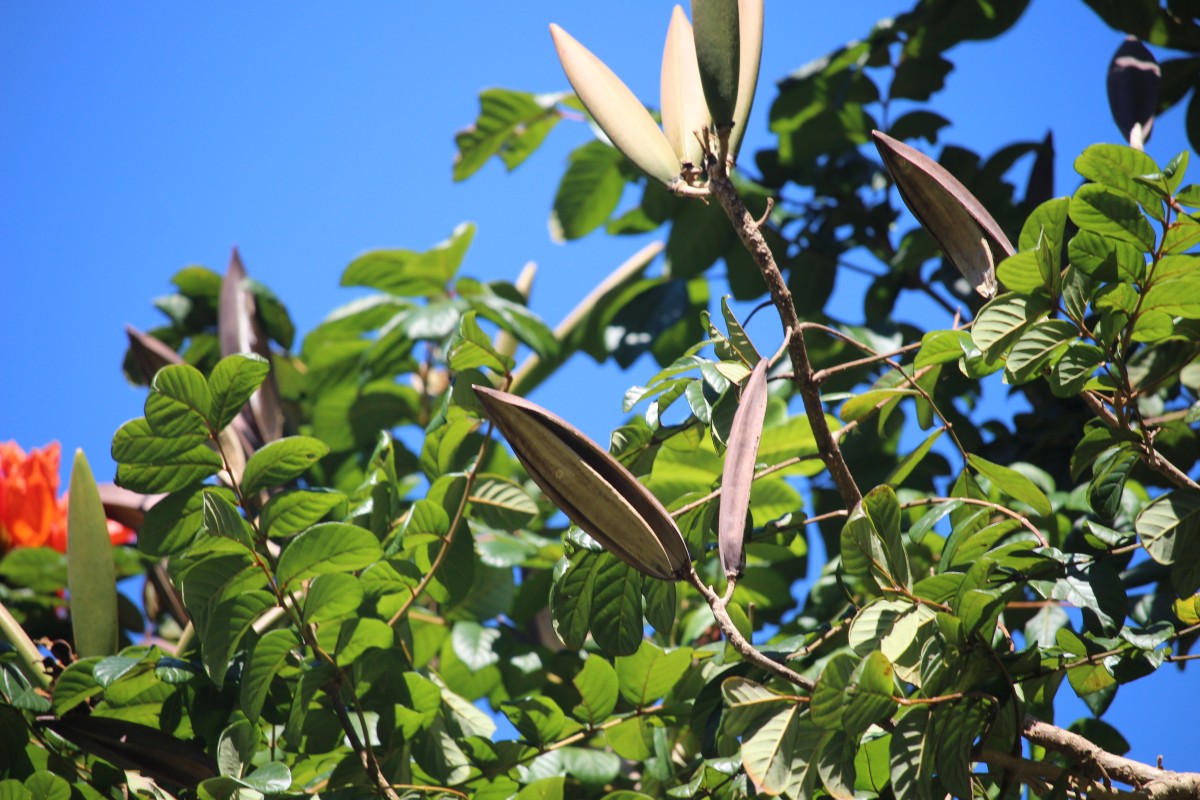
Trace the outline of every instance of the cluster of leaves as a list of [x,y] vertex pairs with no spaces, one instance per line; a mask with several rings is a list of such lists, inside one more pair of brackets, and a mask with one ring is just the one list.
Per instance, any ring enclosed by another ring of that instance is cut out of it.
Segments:
[[[924,330],[890,321],[904,289],[951,302],[975,303],[958,280],[926,268],[937,249],[919,227],[892,241],[899,212],[881,186],[885,170],[860,147],[893,105],[924,103],[950,74],[949,46],[999,35],[1018,19],[1027,3],[925,3],[782,82],[770,116],[777,146],[757,154],[758,178],[735,181],[753,213],[780,199],[762,232],[797,299],[819,389],[839,414],[806,415],[789,380],[771,381],[747,524],[745,572],[720,603],[698,586],[648,578],[567,524],[505,449],[496,446],[473,386],[532,385],[577,350],[627,367],[648,351],[661,366],[624,395],[630,418],[612,434],[609,449],[673,514],[704,585],[726,580],[715,552],[723,460],[742,384],[772,342],[752,343],[729,301],[709,316],[709,283],[721,259],[735,300],[759,299],[763,281],[719,206],[679,197],[648,181],[635,208],[616,212],[627,184],[644,180],[612,147],[593,141],[574,152],[553,203],[562,237],[649,232],[668,224],[665,273],[650,278],[644,264],[604,289],[578,319],[554,333],[526,306],[520,285],[459,275],[472,227],[427,251],[372,251],[347,266],[341,283],[374,292],[335,311],[298,346],[284,305],[234,262],[226,277],[192,266],[174,276],[178,293],[157,302],[170,324],[133,338],[126,371],[150,385],[143,416],[122,426],[112,441],[121,486],[157,498],[139,527],[139,568],[148,572],[145,618],[129,607],[148,641],[80,659],[56,644],[52,692],[41,694],[10,651],[0,653],[0,788],[11,797],[118,797],[132,789],[199,797],[304,796],[649,797],[1014,795],[1014,773],[974,771],[980,760],[1010,768],[1030,716],[1051,719],[1062,679],[1097,715],[1071,727],[1111,753],[1127,748],[1118,731],[1099,720],[1120,686],[1187,652],[1200,628],[1200,488],[1195,483],[1200,297],[1192,248],[1200,239],[1200,191],[1183,185],[1186,154],[1162,168],[1134,149],[1099,144],[1076,161],[1085,183],[1071,198],[1049,198],[1050,141],[1013,145],[987,159],[947,146],[940,160],[1019,238],[1017,253],[997,266],[1004,292],[980,309],[969,329]],[[573,100],[489,89],[477,125],[459,136],[458,180],[498,155],[511,170],[535,152]],[[34,636],[68,637],[47,621],[62,567],[33,551],[0,562],[0,577],[26,588],[0,597]],[[864,327],[839,324],[825,304],[850,250],[880,262],[863,297]],[[1000,372],[1037,410],[1028,420],[983,421],[968,415],[983,379]],[[866,497],[850,504],[830,485],[813,426],[829,428]],[[934,143],[947,120],[920,107],[894,118],[891,136]],[[801,677],[791,682],[721,637],[723,619]],[[794,583],[809,571],[808,529],[818,523],[828,561],[799,604]],[[1091,769],[1066,760],[1033,773],[1063,789]],[[1027,153],[1038,159],[1020,202],[1004,176]],[[516,732],[494,742],[499,716]]]

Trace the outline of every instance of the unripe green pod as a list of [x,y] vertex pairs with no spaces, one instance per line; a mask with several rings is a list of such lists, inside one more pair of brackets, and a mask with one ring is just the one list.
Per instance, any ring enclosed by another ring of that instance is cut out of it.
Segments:
[[699,74],[692,28],[682,8],[676,4],[673,11],[663,54],[660,91],[663,130],[673,149],[684,165],[702,167],[703,149],[697,130],[703,135],[710,125],[710,117]]
[[691,0],[695,46],[701,81],[711,118],[718,130],[731,128],[734,124],[739,85],[740,55],[739,11],[737,0]]
[[615,147],[649,175],[669,186],[678,181],[681,169],[680,159],[645,107],[625,85],[603,62],[557,25],[551,24],[550,31],[564,71],[577,96]]
[[563,513],[612,554],[644,574],[663,580],[680,580],[690,572],[690,554],[679,530],[662,504],[625,467],[569,423],[532,402],[505,392],[477,386],[473,387],[487,413],[508,442],[529,475]]
[[739,0],[739,72],[737,98],[730,138],[729,152],[736,159],[745,133],[755,94],[761,59],[764,17],[764,0]]

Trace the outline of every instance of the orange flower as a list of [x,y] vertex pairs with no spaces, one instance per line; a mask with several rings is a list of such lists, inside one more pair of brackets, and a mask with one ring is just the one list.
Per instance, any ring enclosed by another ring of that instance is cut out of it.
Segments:
[[[0,554],[12,548],[48,546],[60,552],[66,552],[67,518],[67,495],[57,497],[61,451],[59,443],[53,442],[44,448],[32,450],[28,455],[14,442],[0,443]],[[135,541],[134,531],[109,519],[108,528],[112,544],[127,544]]]

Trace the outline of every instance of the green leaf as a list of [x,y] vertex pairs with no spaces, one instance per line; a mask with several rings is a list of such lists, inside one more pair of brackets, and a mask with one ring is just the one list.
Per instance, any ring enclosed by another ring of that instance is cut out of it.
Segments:
[[1027,294],[1041,288],[1050,288],[1046,283],[1039,264],[1039,254],[1034,250],[1024,250],[1006,258],[996,266],[996,276],[1004,287],[1012,291]]
[[203,526],[210,534],[230,539],[253,551],[255,548],[253,532],[249,524],[240,514],[235,506],[220,493],[206,491],[203,495]]
[[846,692],[852,674],[862,659],[851,653],[841,652],[833,655],[825,664],[813,690],[810,701],[810,715],[814,724],[829,730],[838,730],[842,728],[845,709],[849,699]]
[[1190,547],[1193,540],[1200,536],[1200,493],[1193,490],[1172,490],[1162,495],[1142,509],[1135,521],[1134,526],[1141,544],[1155,561],[1161,564],[1173,564],[1181,552]]
[[156,374],[145,403],[145,414],[150,427],[157,435],[165,437],[181,436],[191,434],[207,434],[210,430],[208,420],[212,401],[208,385],[203,376],[195,367],[184,364],[164,367]]
[[54,683],[52,705],[52,710],[56,716],[61,716],[81,703],[100,694],[103,688],[93,675],[93,670],[100,658],[92,657],[79,660],[67,666]]
[[615,667],[621,695],[634,706],[644,707],[665,696],[680,679],[691,665],[692,648],[682,647],[666,652],[647,640],[642,642],[635,654],[615,659]]
[[1049,378],[1049,382],[1052,393],[1057,397],[1069,397],[1078,394],[1097,369],[1106,360],[1105,351],[1094,345],[1079,340],[1070,344],[1056,363]]
[[814,724],[798,705],[790,705],[776,713],[764,722],[742,743],[742,759],[747,775],[766,792],[773,794],[785,793],[791,797],[811,797],[818,779],[814,757],[825,731]]
[[956,361],[960,359],[971,345],[970,335],[967,331],[959,330],[938,330],[928,332],[923,335],[921,347],[915,359],[915,366],[918,370],[928,366]]
[[1120,510],[1122,497],[1127,477],[1138,461],[1138,457],[1131,447],[1124,446],[1115,449],[1098,459],[1093,466],[1093,477],[1087,489],[1088,503],[1100,518],[1105,521],[1112,520]]
[[241,779],[241,783],[255,791],[263,794],[274,795],[283,793],[290,789],[292,782],[291,772],[287,766],[280,762],[268,762],[258,767]]
[[[389,250],[373,251],[357,258],[347,267],[341,278],[341,286],[366,286],[399,296],[435,297],[444,294],[447,285],[454,277],[473,238],[475,227],[472,223],[464,223],[456,227],[450,238],[421,253],[405,250]],[[410,335],[419,338],[410,328]]]
[[874,724],[880,723],[890,718],[897,708],[897,703],[893,696],[894,690],[893,666],[882,652],[872,651],[857,666],[846,685],[847,701],[842,717],[842,730],[856,738]]
[[1013,498],[1029,505],[1039,514],[1048,517],[1054,512],[1045,494],[1028,477],[1013,469],[995,464],[974,454],[969,454],[968,461],[977,472],[987,478],[994,486]]
[[588,552],[577,552],[568,559],[561,559],[555,567],[550,602],[551,618],[556,634],[568,649],[576,650],[581,649],[588,633],[591,617],[595,568],[600,559]]
[[301,644],[295,632],[287,629],[270,630],[257,640],[251,648],[241,676],[240,697],[240,705],[250,722],[255,723],[261,714],[272,681],[283,666],[290,652]]
[[558,241],[569,241],[583,237],[604,223],[616,208],[625,186],[625,181],[620,168],[625,159],[616,149],[600,141],[592,141],[571,152],[568,164],[556,192],[550,224],[552,238]]
[[480,367],[486,367],[500,374],[505,374],[512,368],[513,362],[511,357],[503,355],[496,351],[491,340],[482,330],[476,321],[476,311],[464,313],[459,321],[458,336],[451,347],[448,359],[448,364],[451,370],[457,372]]
[[996,297],[981,309],[972,328],[971,336],[974,343],[988,359],[994,359],[1003,353],[1028,325],[1045,315],[1049,309],[1045,296],[1037,294],[1028,297],[1009,292]]
[[495,650],[495,645],[500,636],[500,630],[496,628],[488,628],[476,622],[466,620],[455,622],[451,630],[450,641],[455,654],[473,673],[500,661],[500,656]]
[[263,507],[259,523],[263,534],[282,538],[293,535],[317,522],[347,499],[341,492],[326,489],[304,490],[297,489],[274,494]]
[[223,463],[219,455],[201,443],[206,440],[208,436],[192,435],[171,438],[159,436],[152,431],[145,417],[125,422],[113,437],[112,456],[118,462],[117,483],[124,488],[143,493],[173,492],[203,480],[223,468]]
[[508,170],[512,170],[528,157],[559,119],[552,103],[541,100],[533,94],[492,87],[479,93],[480,113],[473,124],[454,136],[458,149],[452,173],[454,181],[462,181],[474,174],[495,154],[502,158]]
[[1086,184],[1077,190],[1070,207],[1070,219],[1080,228],[1139,246],[1144,253],[1153,251],[1155,244],[1155,235],[1149,223],[1140,211],[1137,203],[1129,196],[1097,184]]
[[1144,152],[1128,146],[1104,143],[1091,145],[1077,158],[1074,165],[1077,172],[1087,179],[1117,190],[1133,198],[1157,220],[1163,220],[1163,204],[1156,193],[1138,181],[1138,177],[1159,173],[1157,164]]
[[269,443],[255,453],[247,462],[241,483],[243,495],[250,496],[263,489],[279,486],[298,477],[329,452],[329,447],[320,440],[305,436],[291,436]]
[[208,385],[211,401],[208,419],[213,430],[220,431],[230,424],[265,379],[270,370],[270,363],[263,357],[254,353],[240,353],[225,357],[215,366],[208,380]]
[[276,579],[282,587],[294,581],[321,574],[352,571],[362,569],[381,559],[383,555],[379,542],[371,532],[359,527],[345,523],[329,522],[313,526],[290,541],[279,558]]
[[119,634],[115,569],[111,542],[108,534],[107,520],[96,482],[82,450],[76,450],[71,477],[67,527],[67,560],[71,618],[75,650],[82,657],[110,655],[116,653]]
[[253,624],[267,609],[275,607],[275,598],[271,593],[263,591],[252,591],[218,598],[211,608],[210,621],[200,633],[202,657],[206,672],[219,689],[223,685],[225,676],[231,664],[233,654],[244,637],[250,630]]
[[1079,331],[1075,324],[1064,320],[1048,319],[1038,321],[1027,328],[1014,343],[1009,353],[1006,363],[1006,375],[1012,383],[1017,384],[1025,382],[1041,375],[1048,367],[1053,365],[1069,343],[1077,338]]
[[1068,242],[1068,256],[1072,264],[1088,275],[1104,281],[1118,281],[1137,282],[1142,280],[1145,270],[1145,256],[1139,248],[1126,242],[1088,230],[1081,230]]
[[930,713],[928,707],[920,706],[907,710],[900,718],[892,734],[890,748],[891,778],[892,790],[897,800],[923,800],[934,796],[933,777],[935,766],[936,741],[932,733],[932,727],[929,723]]
[[562,732],[566,721],[564,713],[553,700],[544,696],[535,696],[504,703],[501,708],[526,741],[539,749],[543,749],[556,740]]
[[920,463],[945,431],[946,427],[939,427],[923,440],[915,449],[908,453],[886,478],[885,483],[894,487],[901,485],[904,481]]
[[304,601],[303,616],[305,623],[310,624],[335,621],[353,615],[358,609],[364,597],[364,588],[362,582],[353,575],[335,572],[317,576],[310,584]]
[[594,582],[592,590],[590,627],[597,645],[607,653],[614,656],[630,655],[637,651],[642,640],[642,600],[641,596],[642,574],[605,551],[597,556],[597,563],[594,568]]
[[383,620],[372,617],[361,617],[348,619],[336,624],[337,638],[332,648],[338,665],[342,667],[347,667],[354,663],[365,652],[373,648],[388,650],[396,645],[395,631]]
[[571,681],[581,696],[581,702],[572,709],[572,714],[578,719],[591,726],[595,726],[608,719],[616,705],[619,691],[618,678],[616,671],[606,660],[598,656],[593,656],[586,659],[582,668]]
[[25,787],[31,792],[33,800],[69,800],[72,796],[72,787],[64,778],[52,772],[41,770],[27,777],[25,781]]

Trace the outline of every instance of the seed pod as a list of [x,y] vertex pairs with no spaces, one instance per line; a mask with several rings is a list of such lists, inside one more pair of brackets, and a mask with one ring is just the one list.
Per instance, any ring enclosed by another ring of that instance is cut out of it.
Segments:
[[691,0],[695,45],[700,75],[709,111],[718,130],[733,126],[739,84],[740,62],[740,41],[738,0]]
[[767,402],[767,378],[768,358],[758,362],[747,380],[731,427],[723,472],[719,516],[718,540],[722,565],[727,576],[733,577],[742,575],[745,564],[744,531],[755,465],[761,438]]
[[473,387],[487,413],[508,442],[531,478],[566,516],[615,556],[644,574],[663,580],[681,580],[690,570],[690,555],[682,536],[666,509],[628,470],[576,428],[535,403],[505,392],[477,386]]
[[923,153],[879,131],[872,131],[876,146],[906,205],[926,230],[934,237],[945,255],[966,278],[980,295],[989,299],[996,294],[995,263],[1015,253],[1015,249],[988,211],[951,173]]
[[698,69],[692,29],[682,8],[676,4],[673,11],[664,49],[660,84],[661,112],[664,133],[685,168],[702,166],[703,150],[697,131],[707,131],[710,120]]
[[1159,99],[1159,89],[1161,69],[1154,56],[1136,37],[1129,36],[1118,49],[1110,64],[1107,79],[1107,93],[1112,115],[1125,140],[1134,148],[1141,150],[1150,135]]
[[733,126],[730,137],[729,153],[736,159],[744,135],[754,99],[761,60],[764,13],[764,0],[738,0],[739,44],[739,73],[736,105],[733,117]]
[[577,96],[615,147],[649,175],[669,186],[679,180],[681,163],[667,139],[641,102],[603,62],[557,25],[551,24],[550,30],[561,63],[568,79]]

